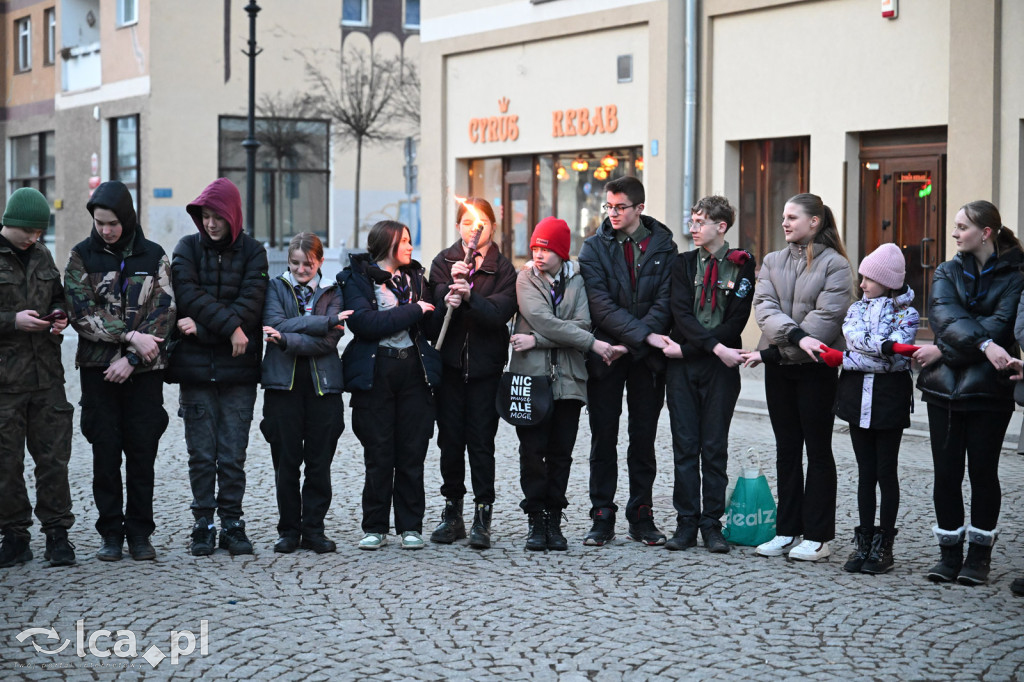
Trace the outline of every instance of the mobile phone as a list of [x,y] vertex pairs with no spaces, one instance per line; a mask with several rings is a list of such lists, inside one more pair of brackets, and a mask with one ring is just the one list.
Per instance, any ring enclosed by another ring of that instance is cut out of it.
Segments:
[[52,323],[61,320],[68,318],[65,312],[61,310],[55,310],[47,315],[39,318],[41,320],[46,321]]

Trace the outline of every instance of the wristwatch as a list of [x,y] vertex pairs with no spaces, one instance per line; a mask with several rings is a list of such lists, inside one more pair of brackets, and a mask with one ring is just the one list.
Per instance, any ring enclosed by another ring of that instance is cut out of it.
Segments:
[[979,345],[979,350],[983,353],[985,352],[987,348],[993,341],[992,339],[988,339],[984,341]]
[[130,351],[125,354],[125,356],[131,366],[135,367],[139,364],[141,360],[138,355]]

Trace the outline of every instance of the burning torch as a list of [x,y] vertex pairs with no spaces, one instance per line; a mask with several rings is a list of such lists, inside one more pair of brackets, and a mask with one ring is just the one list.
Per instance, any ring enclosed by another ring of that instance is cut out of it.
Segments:
[[[456,200],[464,206],[472,215],[474,219],[474,228],[466,249],[466,255],[463,262],[468,265],[474,262],[476,250],[483,230],[484,224],[480,214],[472,204],[461,198],[456,196]],[[440,351],[453,315],[454,307],[448,303],[444,320],[437,340],[434,348]]]

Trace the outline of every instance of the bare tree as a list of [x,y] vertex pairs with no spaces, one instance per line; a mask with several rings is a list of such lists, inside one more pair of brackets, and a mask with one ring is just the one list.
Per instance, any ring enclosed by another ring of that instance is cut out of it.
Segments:
[[322,147],[323,136],[320,130],[310,129],[309,120],[319,115],[319,105],[316,98],[308,94],[283,95],[280,91],[274,95],[263,94],[257,104],[257,112],[261,118],[258,122],[257,136],[261,144],[261,155],[264,150],[274,158],[277,178],[276,188],[278,216],[276,222],[283,232],[285,224],[284,215],[286,191],[285,165],[294,168],[305,154],[316,156],[327,153]]
[[420,125],[420,80],[419,71],[415,63],[403,59],[399,61],[397,65],[400,70],[400,86],[396,94],[394,111],[397,118],[409,124],[414,129],[414,135],[419,133]]
[[344,60],[339,51],[332,51],[341,77],[328,73],[305,55],[307,75],[315,91],[321,115],[331,119],[339,136],[347,142],[354,143],[356,150],[354,225],[353,246],[359,246],[360,214],[360,192],[362,153],[364,145],[394,141],[402,138],[401,125],[404,121],[398,109],[398,102],[406,101],[411,97],[403,92],[411,81],[402,78],[408,71],[403,68],[401,60],[384,57],[372,51],[352,49],[345,51]]

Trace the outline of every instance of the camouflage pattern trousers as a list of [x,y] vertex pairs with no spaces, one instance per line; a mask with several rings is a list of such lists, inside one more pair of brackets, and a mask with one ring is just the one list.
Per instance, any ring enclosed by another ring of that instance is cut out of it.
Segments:
[[44,533],[61,528],[70,528],[74,522],[68,476],[68,464],[70,459],[74,407],[67,401],[63,384],[47,389],[16,394],[0,394],[0,529],[27,537],[32,521],[32,506],[29,500],[24,479],[25,446],[35,463],[36,499],[35,511]]

